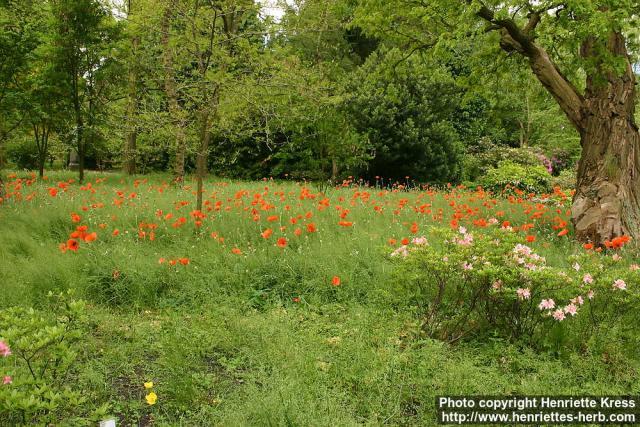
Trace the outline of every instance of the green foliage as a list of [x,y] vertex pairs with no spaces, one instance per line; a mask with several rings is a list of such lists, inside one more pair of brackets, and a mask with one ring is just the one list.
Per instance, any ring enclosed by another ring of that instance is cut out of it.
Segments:
[[[84,332],[84,323],[86,319],[85,303],[63,294],[57,295],[50,294],[51,303],[47,312],[17,307],[7,308],[0,311],[0,339],[10,347],[11,355],[0,359],[0,371],[5,377],[5,384],[0,387],[0,415],[4,421],[16,425],[32,425],[32,423],[57,423],[62,421],[83,424],[105,413],[105,406],[99,409],[92,415],[84,408],[88,401],[87,394],[82,388],[73,385],[74,376],[77,372],[78,355]],[[89,415],[86,419],[81,414]]]
[[21,139],[17,139],[8,144],[7,143],[6,153],[7,159],[20,169],[26,169],[33,170],[38,168],[38,151],[36,146],[33,141]]
[[550,183],[552,187],[558,186],[562,189],[566,189],[567,190],[575,188],[576,184],[576,171],[573,169],[565,169],[558,175],[553,177]]
[[[616,281],[631,282],[633,275],[626,264],[618,262],[588,254],[573,257],[573,268],[548,265],[546,259],[527,246],[520,244],[521,238],[509,229],[493,227],[482,233],[475,233],[462,229],[458,232],[449,230],[435,229],[429,234],[438,238],[435,245],[412,246],[405,259],[401,257],[396,283],[398,296],[410,295],[410,302],[414,307],[427,336],[451,342],[462,340],[496,338],[523,343],[539,350],[578,351],[612,327],[630,333],[628,326],[637,307],[637,296],[615,286]],[[546,300],[554,302],[547,307],[539,305]]]
[[526,166],[521,165],[509,160],[506,160],[499,163],[497,167],[488,169],[485,175],[481,178],[480,182],[485,189],[498,193],[502,192],[506,188],[516,189],[528,192],[545,192],[550,190],[550,182],[551,176],[544,167],[540,165]]
[[352,97],[346,101],[348,110],[354,118],[356,129],[367,136],[373,146],[374,154],[366,173],[366,177],[380,176],[391,179],[404,179],[406,175],[421,182],[455,182],[460,176],[461,147],[459,137],[451,120],[459,100],[459,89],[451,82],[436,80],[425,72],[426,68],[416,60],[410,59],[402,62],[402,55],[398,49],[373,53],[358,71],[351,83]]

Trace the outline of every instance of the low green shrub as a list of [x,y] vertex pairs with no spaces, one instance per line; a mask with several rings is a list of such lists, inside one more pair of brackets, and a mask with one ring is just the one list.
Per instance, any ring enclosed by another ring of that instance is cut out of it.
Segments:
[[[51,311],[44,312],[18,307],[13,307],[0,311],[0,373],[2,380],[0,387],[0,420],[7,425],[49,425],[54,423],[58,425],[64,420],[65,425],[86,425],[90,421],[99,419],[106,411],[107,407],[102,407],[90,415],[84,408],[90,400],[81,388],[74,385],[73,376],[81,340],[83,336],[83,320],[86,316],[84,302],[70,299],[65,295],[49,295],[53,302]],[[55,317],[50,313],[56,313]]]
[[619,255],[600,255],[591,251],[571,257],[572,268],[551,266],[531,248],[521,243],[522,237],[507,226],[489,225],[484,233],[471,234],[463,228],[456,232],[448,229],[434,229],[430,236],[442,238],[443,245],[412,245],[396,253],[402,261],[397,273],[396,292],[407,299],[415,308],[422,322],[423,329],[430,337],[452,342],[473,337],[491,337],[520,342],[539,348],[556,349],[568,347],[580,349],[587,346],[593,334],[615,327],[620,328],[634,324],[633,315],[638,311],[638,293],[627,288],[626,283],[635,283],[640,267],[622,262]]
[[501,192],[506,188],[518,189],[527,192],[544,192],[549,191],[551,176],[543,166],[524,166],[507,160],[500,163],[497,167],[489,169],[480,182],[486,190],[497,192]]
[[565,190],[574,189],[576,185],[576,171],[572,169],[565,169],[557,176],[552,177],[550,182],[552,187],[560,186],[560,188]]

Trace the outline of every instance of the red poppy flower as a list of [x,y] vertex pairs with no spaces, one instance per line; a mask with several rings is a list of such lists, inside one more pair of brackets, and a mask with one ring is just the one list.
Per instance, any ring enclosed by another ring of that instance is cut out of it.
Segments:
[[307,232],[312,233],[316,232],[317,230],[317,228],[315,224],[314,223],[310,223],[306,225]]
[[66,244],[67,249],[75,252],[76,251],[77,251],[79,247],[79,243],[75,240],[73,239],[69,239]]
[[188,265],[190,262],[191,261],[187,258],[182,258],[178,259],[179,263],[183,265]]
[[277,246],[283,248],[287,246],[287,239],[283,237],[282,237],[277,240]]
[[530,242],[534,242],[536,240],[536,236],[532,235],[527,235],[526,237],[526,241],[532,243]]
[[48,189],[48,192],[51,197],[56,197],[58,193],[58,189],[53,187],[52,187]]
[[261,233],[261,236],[266,239],[268,238],[273,234],[273,230],[269,228],[265,230]]
[[340,286],[341,282],[341,280],[339,276],[333,276],[332,281],[332,285],[335,286]]

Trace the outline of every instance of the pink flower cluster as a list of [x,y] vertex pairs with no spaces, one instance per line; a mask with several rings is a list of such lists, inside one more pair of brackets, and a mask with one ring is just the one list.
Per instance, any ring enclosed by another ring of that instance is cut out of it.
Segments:
[[[0,340],[0,356],[4,357],[8,357],[12,354],[9,346],[4,341]],[[12,377],[7,375],[6,374],[3,378],[2,383],[3,385],[7,385],[12,383]]]
[[[407,245],[402,245],[393,251],[390,255],[392,257],[401,256],[405,259],[409,254],[409,249]],[[428,245],[427,238],[423,236],[411,239],[411,243],[417,246],[424,246]]]
[[0,356],[7,357],[12,354],[10,349],[9,347],[4,341],[0,340]]
[[469,233],[468,233],[466,228],[461,226],[458,231],[463,236],[462,239],[457,239],[456,243],[463,246],[468,246],[472,244],[473,242],[473,235]]
[[546,262],[545,258],[535,254],[531,248],[525,245],[517,244],[513,250],[514,257],[516,262],[521,265],[530,270],[536,270],[540,268]]

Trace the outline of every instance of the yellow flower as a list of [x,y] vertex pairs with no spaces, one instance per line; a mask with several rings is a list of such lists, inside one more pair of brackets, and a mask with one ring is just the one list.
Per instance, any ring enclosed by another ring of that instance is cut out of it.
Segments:
[[145,398],[148,405],[153,405],[156,403],[157,399],[157,395],[153,392],[152,392],[147,395],[146,396]]
[[145,382],[144,384],[144,388],[147,389],[148,389],[152,388],[154,384],[152,383],[154,382]]

